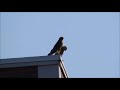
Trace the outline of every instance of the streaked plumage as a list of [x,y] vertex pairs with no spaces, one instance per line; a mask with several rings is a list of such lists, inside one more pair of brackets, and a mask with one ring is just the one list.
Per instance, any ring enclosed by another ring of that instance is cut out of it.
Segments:
[[62,56],[65,50],[66,52],[67,48],[68,47],[64,46],[62,47],[60,52],[56,52],[55,55],[61,55]]

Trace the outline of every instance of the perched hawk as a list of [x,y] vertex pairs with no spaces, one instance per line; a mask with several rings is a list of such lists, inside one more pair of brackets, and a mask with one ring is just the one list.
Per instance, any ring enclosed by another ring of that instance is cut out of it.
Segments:
[[64,46],[60,49],[62,50],[58,53],[57,51],[55,54],[56,55],[61,55],[62,56],[65,50],[66,52],[67,48],[68,47]]
[[61,37],[60,37],[56,44],[55,44],[53,48],[48,55],[51,55],[55,53],[59,53],[60,52],[63,45],[63,39],[65,38]]

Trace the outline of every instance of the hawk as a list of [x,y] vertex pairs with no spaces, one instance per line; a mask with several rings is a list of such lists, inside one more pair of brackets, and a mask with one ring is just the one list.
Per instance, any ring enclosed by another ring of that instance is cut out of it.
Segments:
[[65,38],[61,37],[60,37],[56,44],[55,44],[53,48],[48,55],[51,55],[55,53],[59,53],[60,52],[63,45],[63,39]]
[[68,47],[64,46],[60,49],[62,50],[58,53],[55,53],[55,55],[61,55],[62,56],[65,50],[66,52],[67,48]]

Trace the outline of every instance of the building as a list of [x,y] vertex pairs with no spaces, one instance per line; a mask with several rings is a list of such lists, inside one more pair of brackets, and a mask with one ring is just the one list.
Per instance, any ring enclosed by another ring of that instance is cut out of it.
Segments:
[[0,78],[68,78],[68,76],[64,66],[63,61],[61,57],[62,56],[57,55],[54,55],[50,56],[42,56],[28,57],[18,58],[2,59],[0,61]]

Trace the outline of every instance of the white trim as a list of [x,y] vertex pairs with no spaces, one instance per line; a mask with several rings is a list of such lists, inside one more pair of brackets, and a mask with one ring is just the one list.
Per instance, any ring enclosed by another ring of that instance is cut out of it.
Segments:
[[67,79],[68,77],[65,67],[64,66],[64,64],[61,56],[60,59],[60,67],[61,67],[64,74]]

